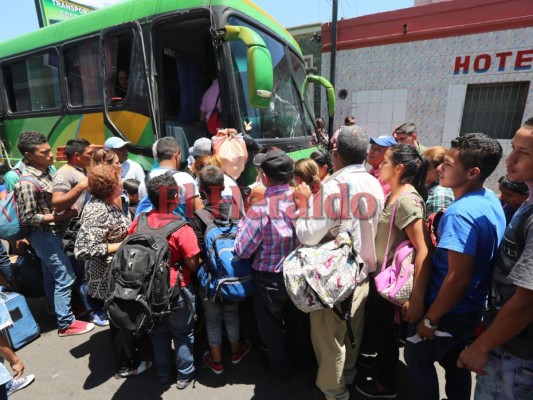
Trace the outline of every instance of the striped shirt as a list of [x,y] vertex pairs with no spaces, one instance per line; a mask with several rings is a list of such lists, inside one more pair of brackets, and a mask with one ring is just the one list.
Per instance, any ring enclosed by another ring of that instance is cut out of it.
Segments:
[[295,208],[291,190],[288,184],[267,187],[265,194],[265,200],[252,205],[245,216],[239,224],[235,242],[235,250],[239,257],[247,259],[253,257],[252,268],[257,271],[278,273],[282,273],[282,262],[285,257],[300,244],[294,232],[294,220]]
[[52,174],[50,168],[43,172],[27,164],[21,177],[30,176],[36,179],[39,183],[41,187],[39,191],[32,182],[24,180],[20,181],[15,185],[14,190],[17,201],[20,223],[28,226],[33,230],[48,232],[56,230],[55,223],[46,224],[42,224],[45,214],[53,214],[52,202],[53,180]]

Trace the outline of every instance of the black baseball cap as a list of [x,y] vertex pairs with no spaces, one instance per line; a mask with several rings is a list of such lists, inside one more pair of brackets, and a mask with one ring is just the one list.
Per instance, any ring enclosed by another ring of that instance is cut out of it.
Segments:
[[260,153],[253,157],[253,163],[257,166],[261,168],[268,177],[276,181],[281,181],[290,180],[292,177],[294,169],[294,162],[292,158],[287,155],[284,151],[277,149],[279,150],[271,150],[264,154]]

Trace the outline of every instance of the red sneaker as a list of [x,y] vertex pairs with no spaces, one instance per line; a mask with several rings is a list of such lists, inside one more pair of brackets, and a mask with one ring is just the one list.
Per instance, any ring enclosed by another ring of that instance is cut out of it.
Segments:
[[231,360],[232,364],[238,364],[248,353],[250,351],[251,345],[249,341],[244,341],[240,343],[240,348],[238,352],[231,355]]
[[89,332],[94,329],[95,325],[93,323],[83,322],[85,321],[74,320],[70,326],[65,329],[59,329],[57,334],[61,337],[67,336],[80,335]]
[[205,366],[212,370],[215,374],[219,375],[223,373],[224,371],[224,367],[222,362],[218,363],[215,363],[210,352],[211,351],[206,351],[203,356],[203,362]]

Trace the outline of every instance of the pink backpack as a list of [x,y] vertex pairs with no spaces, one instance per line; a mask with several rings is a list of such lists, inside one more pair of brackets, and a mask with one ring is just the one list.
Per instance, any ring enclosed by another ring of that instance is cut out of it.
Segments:
[[[396,202],[393,207],[386,248],[383,259],[382,270],[374,279],[376,288],[378,292],[382,297],[396,305],[401,306],[410,299],[414,283],[414,262],[416,253],[414,248],[409,240],[405,240],[399,244],[395,251],[391,264],[386,266],[389,253],[389,249],[390,239],[393,228],[396,211]],[[419,202],[418,198],[411,196],[415,201]]]
[[248,155],[245,142],[242,136],[233,129],[227,129],[225,130],[219,130],[216,135],[212,138],[213,148],[213,153],[219,156],[223,172],[235,180],[240,176],[244,169],[247,161]]

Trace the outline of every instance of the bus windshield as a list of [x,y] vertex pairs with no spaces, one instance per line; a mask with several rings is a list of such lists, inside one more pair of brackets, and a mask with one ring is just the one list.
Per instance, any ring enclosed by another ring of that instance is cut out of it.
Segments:
[[232,72],[234,76],[239,111],[241,119],[252,123],[252,136],[257,139],[285,139],[306,137],[313,125],[308,114],[304,109],[300,92],[305,76],[305,69],[302,61],[288,51],[283,44],[266,33],[251,26],[236,17],[229,17],[228,22],[232,25],[245,26],[255,30],[263,39],[271,55],[274,74],[273,90],[270,105],[264,109],[251,108],[248,96],[246,46],[240,41],[230,43],[232,62]]

